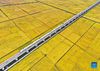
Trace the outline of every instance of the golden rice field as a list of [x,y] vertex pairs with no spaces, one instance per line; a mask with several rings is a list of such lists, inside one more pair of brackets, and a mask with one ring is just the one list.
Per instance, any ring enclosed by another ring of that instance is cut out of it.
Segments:
[[[25,58],[8,70],[9,71],[100,71],[100,5],[98,5],[83,16],[78,20],[71,25],[63,31],[38,48],[38,49],[34,51]],[[58,26],[66,21],[74,15],[80,12],[88,7],[97,1],[98,0],[0,0],[0,63],[4,62],[6,60],[17,53],[22,49],[36,40],[40,37],[47,33],[51,30]],[[91,67],[91,62],[96,62],[98,63],[98,67],[94,69],[92,68]]]

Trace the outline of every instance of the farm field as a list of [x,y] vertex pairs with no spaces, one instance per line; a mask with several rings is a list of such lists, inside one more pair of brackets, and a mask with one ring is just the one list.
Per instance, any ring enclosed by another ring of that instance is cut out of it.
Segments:
[[[27,56],[22,60],[9,69],[8,71],[100,71],[100,5],[97,6],[88,12],[79,19],[69,26],[64,30],[51,39]],[[88,7],[96,2],[98,0],[74,0],[76,1],[70,0],[0,0],[0,63],[1,63],[13,56],[21,50],[27,46],[55,28],[59,25],[64,23],[66,21],[72,17],[76,14],[82,11]],[[91,63],[93,62],[97,62],[97,68],[91,68]]]

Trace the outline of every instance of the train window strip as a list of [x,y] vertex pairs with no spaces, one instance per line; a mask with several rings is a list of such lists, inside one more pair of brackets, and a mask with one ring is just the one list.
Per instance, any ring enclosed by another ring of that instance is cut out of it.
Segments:
[[17,58],[20,59],[28,53],[26,52],[24,53]]
[[30,49],[29,48],[29,52],[30,52],[37,47],[35,46],[33,47]]
[[51,37],[49,35],[47,38],[44,39],[47,40]]
[[51,36],[53,36],[57,33],[52,33]]
[[55,32],[59,32],[61,30],[59,29]]
[[5,71],[2,69],[0,69],[0,71]]
[[39,45],[43,43],[45,41],[42,41],[37,44],[38,45]]
[[62,30],[65,26],[62,26],[64,27],[61,27]]
[[7,67],[8,67],[15,63],[17,61],[15,60],[14,60],[8,64]]

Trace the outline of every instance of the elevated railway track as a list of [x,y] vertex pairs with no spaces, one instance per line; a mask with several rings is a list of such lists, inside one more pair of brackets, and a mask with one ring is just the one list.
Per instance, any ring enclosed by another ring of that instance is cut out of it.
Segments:
[[31,44],[26,47],[16,54],[10,58],[8,59],[4,62],[0,64],[0,71],[6,71],[17,63],[19,62],[32,52],[36,49],[40,47],[38,46],[40,46],[49,40],[53,37],[57,35],[57,34],[61,32],[69,26],[76,21],[90,10],[99,4],[100,4],[100,1],[97,1],[97,2],[87,8],[81,12],[75,15],[64,23],[55,28],[51,31],[46,34]]

